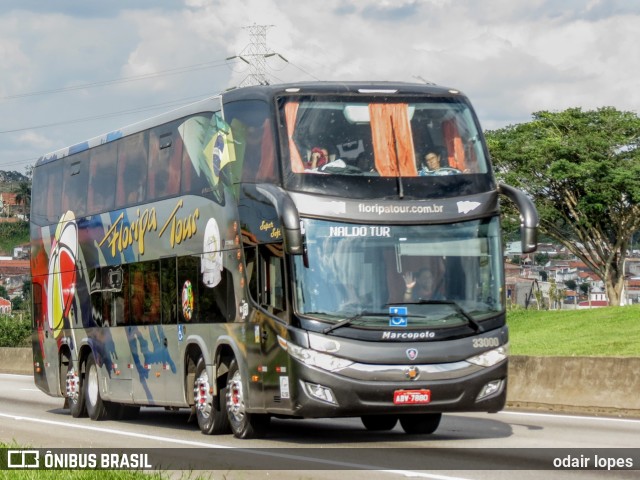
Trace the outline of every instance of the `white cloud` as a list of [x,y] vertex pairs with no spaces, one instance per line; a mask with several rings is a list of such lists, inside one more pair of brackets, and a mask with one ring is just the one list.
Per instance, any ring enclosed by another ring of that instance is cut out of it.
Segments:
[[48,137],[37,132],[32,131],[28,131],[18,135],[17,140],[18,144],[25,144],[38,147],[44,152],[57,147],[57,146],[52,139]]
[[[56,148],[88,138],[149,115],[149,111],[34,130],[35,136],[26,135],[24,128],[133,109],[213,93],[240,83],[249,73],[246,63],[224,64],[225,58],[239,53],[249,54],[250,25],[268,25],[266,48],[284,55],[290,64],[271,56],[264,65],[273,81],[330,80],[386,80],[417,81],[417,76],[465,91],[475,105],[484,128],[494,128],[530,119],[530,114],[541,109],[558,110],[575,106],[590,108],[611,105],[622,110],[640,111],[640,52],[636,45],[640,22],[640,4],[618,0],[532,0],[526,3],[509,0],[328,0],[321,3],[298,0],[195,0],[150,2],[143,0],[127,2],[127,7],[97,6],[80,9],[71,1],[48,3],[47,10],[38,9],[40,2],[11,0],[9,7],[0,6],[0,131],[19,130],[13,133],[0,133],[0,167],[44,153],[42,148]],[[6,96],[151,73],[188,66],[203,66],[179,73],[96,88],[9,100]]]

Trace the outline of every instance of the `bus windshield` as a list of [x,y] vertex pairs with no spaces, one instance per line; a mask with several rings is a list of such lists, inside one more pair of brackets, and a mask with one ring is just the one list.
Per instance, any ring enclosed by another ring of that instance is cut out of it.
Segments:
[[396,177],[442,176],[469,173],[488,173],[487,163],[472,110],[462,97],[399,97],[308,96],[298,98],[288,97],[280,102],[285,129],[281,134],[289,154],[290,170],[294,173],[333,174]]
[[501,255],[498,217],[444,225],[364,225],[305,219],[306,259],[302,256],[294,257],[294,276],[296,308],[299,314],[332,324],[349,319],[349,324],[354,327],[387,328],[393,325],[393,317],[399,310],[405,318],[397,320],[402,327],[452,327],[472,324],[493,317],[503,309]]

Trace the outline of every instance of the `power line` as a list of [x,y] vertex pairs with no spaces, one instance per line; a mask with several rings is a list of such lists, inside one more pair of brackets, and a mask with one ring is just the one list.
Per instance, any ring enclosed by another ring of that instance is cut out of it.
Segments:
[[[4,131],[0,131],[0,134],[14,132],[52,127],[61,125],[70,124],[119,116],[155,110],[173,105],[182,105],[186,102],[202,99],[212,94],[208,92],[200,95],[183,98],[147,106],[141,107],[134,109],[81,118],[47,124]],[[31,162],[35,163],[40,156],[0,163],[0,170],[12,166],[24,165],[26,163]]]
[[9,95],[0,97],[0,100],[7,100],[23,98],[34,96],[52,94],[79,90],[125,83],[166,76],[176,75],[209,68],[216,68],[221,66],[230,65],[229,59],[208,62],[158,71],[153,73],[143,74],[115,79],[94,82],[66,87]]
[[107,118],[143,112],[177,104],[179,105],[190,100],[202,99],[211,94],[211,92],[197,96],[192,96],[184,98],[132,109],[79,118],[39,125],[5,130],[0,130],[0,134],[13,133],[23,131],[39,129],[68,124],[79,123],[87,121]]

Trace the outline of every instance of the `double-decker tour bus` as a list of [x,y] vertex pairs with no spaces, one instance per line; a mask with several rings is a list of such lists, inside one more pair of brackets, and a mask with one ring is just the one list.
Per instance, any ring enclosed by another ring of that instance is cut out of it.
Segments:
[[95,419],[132,417],[144,406],[191,409],[202,432],[249,438],[266,433],[270,418],[359,417],[368,430],[390,430],[399,422],[408,433],[433,433],[444,412],[497,411],[505,406],[508,346],[499,206],[500,193],[512,200],[521,211],[523,251],[534,250],[537,224],[536,209],[524,194],[495,180],[480,127],[468,99],[459,91],[435,86],[398,83],[311,83],[243,87],[41,157],[34,168],[31,219],[34,375],[37,386],[51,396],[63,397],[72,416]]

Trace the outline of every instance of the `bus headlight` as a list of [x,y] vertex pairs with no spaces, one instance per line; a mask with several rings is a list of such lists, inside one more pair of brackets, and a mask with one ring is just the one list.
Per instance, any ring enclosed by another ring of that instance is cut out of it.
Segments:
[[475,356],[471,357],[467,359],[468,362],[482,367],[490,367],[495,365],[503,361],[507,358],[508,350],[508,345],[504,345],[495,349],[487,351]]
[[304,348],[290,342],[289,342],[278,335],[278,341],[281,347],[286,351],[294,358],[309,366],[313,366],[332,372],[338,371],[355,363],[349,360],[322,353],[315,350]]

